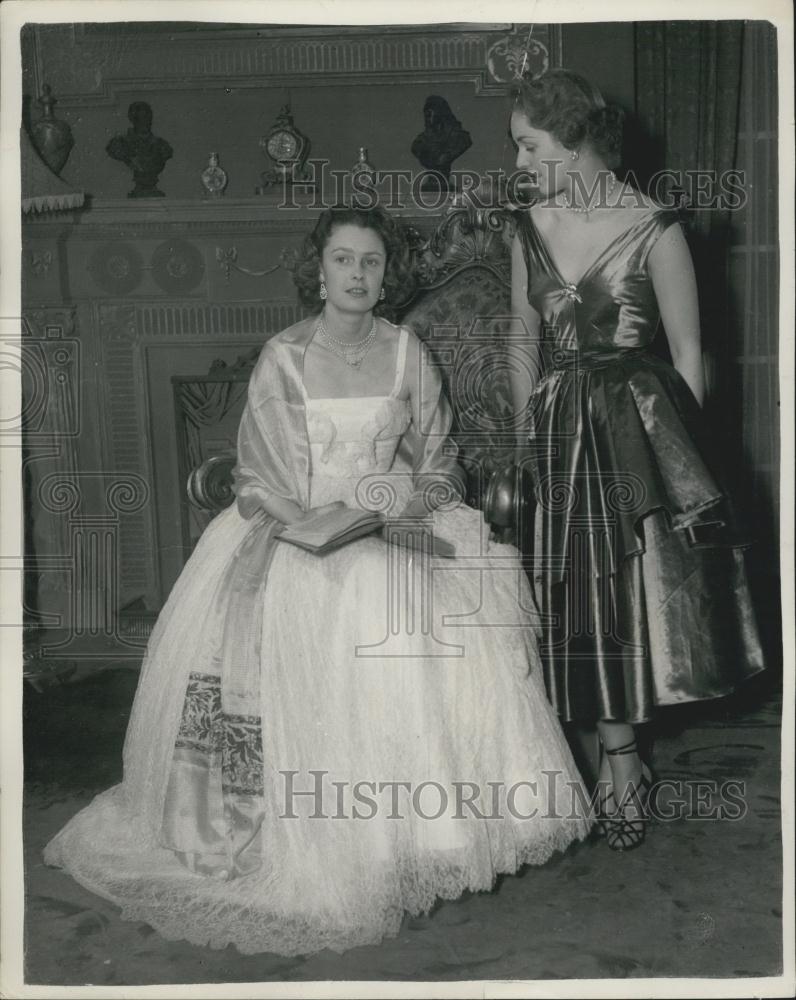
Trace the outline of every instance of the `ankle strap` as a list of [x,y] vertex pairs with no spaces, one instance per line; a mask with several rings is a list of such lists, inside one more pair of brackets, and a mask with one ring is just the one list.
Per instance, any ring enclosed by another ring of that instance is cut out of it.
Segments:
[[606,750],[606,754],[611,756],[628,755],[637,752],[637,745],[635,739],[624,745],[614,749]]

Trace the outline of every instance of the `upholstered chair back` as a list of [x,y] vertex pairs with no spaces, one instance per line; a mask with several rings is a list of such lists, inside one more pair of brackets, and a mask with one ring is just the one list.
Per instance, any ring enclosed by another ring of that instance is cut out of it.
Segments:
[[508,444],[512,410],[505,341],[510,305],[510,293],[508,285],[490,269],[476,263],[459,272],[441,286],[421,292],[402,317],[402,322],[413,330],[429,349],[441,373],[454,416],[454,436],[468,481],[468,502],[481,507],[486,483],[490,474],[511,460],[513,448]]

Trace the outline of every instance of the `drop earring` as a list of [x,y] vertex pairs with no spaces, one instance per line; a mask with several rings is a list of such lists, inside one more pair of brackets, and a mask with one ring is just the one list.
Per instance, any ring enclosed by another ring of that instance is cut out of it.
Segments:
[[379,294],[379,300],[383,301],[386,297],[386,293],[384,288],[382,285],[382,287]]
[[579,152],[576,150],[572,150],[571,153],[571,159],[574,161],[578,159],[579,157]]
[[327,299],[328,293],[325,283],[322,279],[320,283],[319,294],[320,298],[323,302]]

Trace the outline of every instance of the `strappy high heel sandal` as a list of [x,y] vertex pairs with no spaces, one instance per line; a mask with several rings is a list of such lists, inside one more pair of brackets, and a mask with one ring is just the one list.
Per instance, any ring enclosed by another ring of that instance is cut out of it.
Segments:
[[[640,847],[645,841],[648,818],[645,814],[644,807],[652,786],[651,773],[646,764],[641,761],[642,776],[634,787],[629,787],[618,806],[612,788],[601,802],[600,824],[610,849],[619,852],[626,852]],[[631,742],[613,750],[606,750],[606,756],[621,756],[637,752],[636,741]],[[635,816],[627,816],[625,811],[631,804],[639,813]],[[613,811],[609,807],[610,801],[615,805]]]
[[597,769],[597,781],[594,791],[593,806],[595,823],[592,831],[593,835],[599,838],[604,838],[606,834],[605,822],[609,817],[609,800],[613,801],[613,793],[610,787],[605,791],[607,786],[601,777],[606,753],[604,745],[600,741],[599,758]]

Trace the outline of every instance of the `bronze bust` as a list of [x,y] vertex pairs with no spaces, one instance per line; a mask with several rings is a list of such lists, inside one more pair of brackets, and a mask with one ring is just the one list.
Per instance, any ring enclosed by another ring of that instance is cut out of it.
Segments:
[[163,197],[164,193],[157,188],[158,178],[166,163],[173,155],[172,147],[163,139],[152,135],[152,108],[147,102],[136,101],[130,104],[128,111],[128,117],[132,125],[124,135],[118,135],[111,139],[106,148],[108,155],[126,164],[132,170],[135,186],[127,195],[132,198]]
[[429,189],[448,190],[450,183],[450,173],[453,162],[471,147],[472,141],[469,133],[462,128],[461,123],[454,115],[447,101],[441,97],[432,94],[425,100],[424,111],[425,128],[412,143],[411,151],[425,169],[435,173],[424,178],[423,187]]

